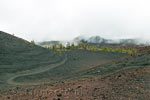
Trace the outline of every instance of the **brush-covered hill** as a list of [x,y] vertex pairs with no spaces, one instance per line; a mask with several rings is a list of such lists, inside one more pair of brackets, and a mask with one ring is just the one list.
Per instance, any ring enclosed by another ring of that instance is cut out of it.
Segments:
[[4,32],[0,31],[0,83],[3,83],[4,79],[6,79],[9,75],[22,71],[29,70],[34,68],[43,67],[47,65],[59,62],[63,59],[63,56],[61,56],[61,57],[56,54],[51,50],[46,49],[36,45],[33,43],[29,42],[25,40],[9,34]]

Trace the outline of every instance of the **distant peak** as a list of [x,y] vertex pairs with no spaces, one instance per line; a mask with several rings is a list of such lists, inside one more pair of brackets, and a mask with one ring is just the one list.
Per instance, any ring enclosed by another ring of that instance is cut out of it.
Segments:
[[104,41],[105,39],[99,36],[93,36],[89,37],[85,36],[79,36],[74,39],[75,40],[80,41],[84,41],[90,43],[100,43]]

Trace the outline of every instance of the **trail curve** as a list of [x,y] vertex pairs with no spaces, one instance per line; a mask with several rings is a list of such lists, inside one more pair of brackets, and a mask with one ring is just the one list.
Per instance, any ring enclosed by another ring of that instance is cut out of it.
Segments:
[[[56,64],[51,64],[49,65],[44,67],[40,67],[35,69],[23,71],[12,76],[7,80],[7,83],[11,85],[37,85],[42,84],[42,82],[36,82],[34,83],[35,82],[28,83],[26,81],[26,83],[13,81],[18,77],[24,76],[37,74],[42,73],[54,68],[59,66],[63,64],[67,61],[67,57],[65,54],[65,58],[60,62]],[[43,82],[43,84],[44,83],[46,82]]]

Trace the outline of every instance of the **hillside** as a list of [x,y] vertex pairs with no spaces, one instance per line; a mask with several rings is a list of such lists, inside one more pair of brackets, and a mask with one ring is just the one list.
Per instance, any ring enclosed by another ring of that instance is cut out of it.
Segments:
[[64,53],[66,55],[58,56],[55,52],[55,51],[50,50],[37,46],[34,44],[22,39],[3,32],[0,32],[0,47],[2,48],[0,52],[0,73],[1,71],[0,82],[2,86],[5,83],[12,85],[23,84],[32,84],[32,83],[36,84],[40,83],[58,81],[75,77],[77,72],[86,70],[95,66],[104,64],[110,62],[111,62],[127,55],[127,54],[118,53],[112,52],[97,51],[80,50],[62,51],[63,55]]
[[63,59],[63,56],[61,57],[56,54],[54,54],[54,52],[38,46],[34,44],[22,39],[11,35],[4,32],[0,32],[0,84],[1,84],[5,83],[7,77],[14,74],[15,73],[23,71],[32,69],[37,68],[42,66],[43,67],[47,65],[59,62]]
[[[19,83],[23,83],[24,82],[29,83],[33,81],[34,83],[40,81],[39,79],[41,79],[41,81],[46,83],[50,81],[51,82],[64,81],[70,79],[72,79],[79,75],[79,73],[82,71],[86,71],[84,70],[90,69],[98,65],[102,65],[113,62],[114,61],[118,60],[118,58],[121,58],[127,56],[127,54],[125,54],[114,52],[95,51],[82,50],[73,50],[69,51],[66,51],[65,54],[66,54],[68,59],[67,59],[66,63],[62,64],[62,65],[47,71],[42,73],[30,75],[22,76],[16,78],[15,81]],[[78,75],[76,75],[77,73]]]
[[[149,94],[150,92],[150,66],[149,68],[150,62],[150,53],[146,52],[135,56],[125,57],[124,58],[122,54],[123,59],[115,60],[111,62],[107,62],[108,60],[105,59],[112,59],[120,58],[118,53],[115,53],[116,57],[111,53],[103,52],[98,52],[86,51],[83,50],[79,51],[71,51],[67,53],[69,60],[68,62],[64,64],[60,67],[55,68],[51,70],[46,73],[42,73],[38,75],[27,76],[23,78],[19,77],[15,80],[19,82],[25,80],[23,81],[28,81],[34,79],[44,77],[43,79],[55,80],[57,77],[59,81],[54,84],[53,83],[47,84],[28,87],[16,87],[15,89],[11,89],[7,94],[1,94],[0,97],[3,99],[9,98],[14,99],[22,99],[23,97],[23,100],[29,99],[56,100],[88,100],[149,100],[150,98]],[[64,75],[69,76],[73,79],[69,80],[63,80],[59,79]],[[95,63],[98,62],[100,63],[97,65],[90,65],[91,63]],[[106,61],[106,62],[102,64],[103,60]],[[112,57],[108,58],[108,57],[110,57],[106,55],[110,55]],[[94,60],[99,59],[99,62]],[[88,59],[88,56],[92,57]],[[87,56],[86,54],[91,54]],[[95,57],[99,57],[100,58],[95,58]],[[88,66],[89,67],[84,67],[84,66]],[[100,56],[101,54],[102,58]],[[99,54],[98,56],[96,55]],[[11,95],[14,94],[16,95]]]
[[[144,47],[138,48],[137,54],[131,56],[125,53],[118,52],[112,51],[98,51],[82,49],[77,49],[63,50],[60,52],[64,55],[59,56],[56,52],[50,49],[43,48],[25,40],[11,35],[4,32],[0,32],[0,99],[5,100],[9,99],[12,100],[16,99],[21,100],[31,99],[52,100],[88,100],[142,100],[149,100],[150,86],[149,88],[150,82],[150,67],[150,47]],[[97,36],[97,40],[100,41],[98,37]]]
[[150,65],[150,53],[148,52],[144,53],[142,53],[138,55],[130,57],[125,58],[119,61],[114,62],[110,64],[106,64],[101,66],[97,66],[91,69],[81,72],[80,71],[80,75],[82,72],[83,77],[85,75],[97,76],[101,75],[100,76],[109,74],[113,74],[121,71],[124,70],[132,68],[137,68],[143,66],[141,67],[145,67],[146,65],[146,67]]

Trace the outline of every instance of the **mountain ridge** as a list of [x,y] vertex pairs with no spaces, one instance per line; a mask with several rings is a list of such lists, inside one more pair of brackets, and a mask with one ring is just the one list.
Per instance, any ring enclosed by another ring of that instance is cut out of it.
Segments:
[[91,37],[81,36],[75,37],[73,40],[69,41],[58,41],[60,40],[56,41],[45,41],[37,43],[38,45],[43,46],[43,45],[46,46],[52,45],[63,44],[65,47],[67,44],[71,44],[73,43],[77,45],[78,44],[82,42],[84,43],[97,45],[98,46],[126,46],[130,45],[128,46],[132,45],[137,46],[144,45],[148,45],[148,44],[140,42],[140,40],[136,39],[107,39],[97,35],[95,36],[89,36]]

